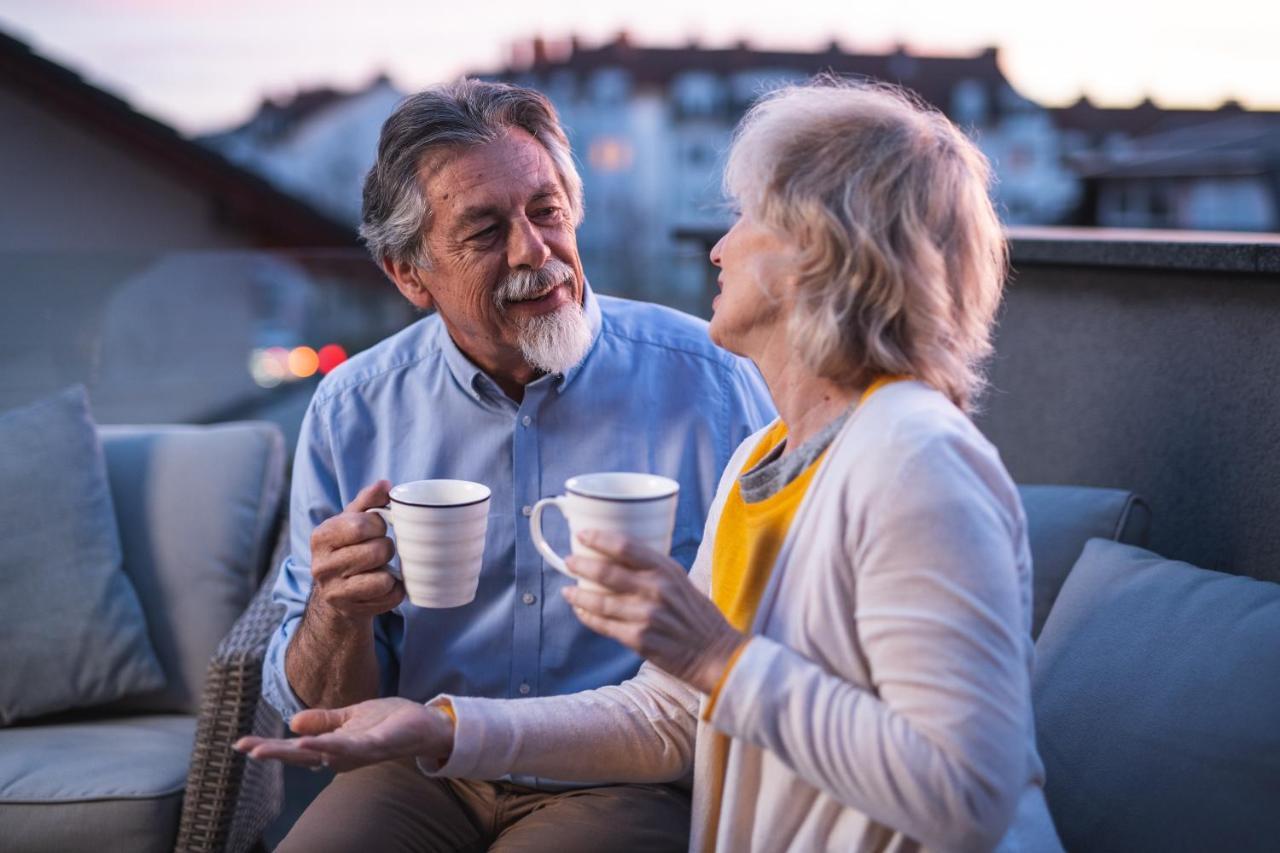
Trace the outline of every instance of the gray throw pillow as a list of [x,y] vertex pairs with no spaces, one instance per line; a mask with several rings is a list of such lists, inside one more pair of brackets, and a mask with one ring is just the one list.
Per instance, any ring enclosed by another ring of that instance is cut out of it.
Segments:
[[1068,850],[1275,850],[1280,827],[1280,585],[1206,570],[1131,546],[1091,539],[1065,582],[1037,644],[1034,696],[1039,749],[1046,766],[1046,795],[1062,841]]
[[133,693],[158,689],[164,685],[164,675],[147,636],[145,619],[137,594],[123,570],[120,544],[101,445],[90,416],[86,392],[79,385],[30,406],[0,415],[0,594],[0,724],[64,710],[102,704]]

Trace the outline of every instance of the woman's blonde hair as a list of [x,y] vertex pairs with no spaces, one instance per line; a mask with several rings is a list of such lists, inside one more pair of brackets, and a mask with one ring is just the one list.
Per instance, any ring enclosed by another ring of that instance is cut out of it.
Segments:
[[989,196],[991,172],[984,154],[941,113],[918,102],[901,89],[881,84],[827,78],[771,92],[752,107],[736,131],[725,174],[725,191],[755,218],[794,241],[801,253],[797,304],[788,332],[800,356],[815,373],[850,387],[862,386],[881,374],[908,374],[933,386],[968,411],[985,385],[983,368],[992,350],[991,333],[1006,274],[1007,252],[1000,223]]

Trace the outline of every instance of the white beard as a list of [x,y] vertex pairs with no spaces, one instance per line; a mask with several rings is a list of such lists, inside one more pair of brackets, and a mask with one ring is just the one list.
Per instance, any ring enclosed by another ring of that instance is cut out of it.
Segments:
[[[545,373],[563,373],[578,364],[585,356],[592,342],[592,332],[582,307],[576,304],[569,304],[549,314],[529,318],[521,322],[517,332],[517,342],[524,358],[532,367]],[[552,256],[538,271],[522,270],[512,272],[494,294],[495,305],[504,313],[506,300],[527,299],[545,292],[551,286],[572,282],[574,274],[572,267]]]
[[563,373],[575,366],[584,358],[592,342],[592,331],[582,307],[576,304],[568,304],[552,313],[530,318],[519,328],[517,341],[525,360],[533,367],[545,373]]

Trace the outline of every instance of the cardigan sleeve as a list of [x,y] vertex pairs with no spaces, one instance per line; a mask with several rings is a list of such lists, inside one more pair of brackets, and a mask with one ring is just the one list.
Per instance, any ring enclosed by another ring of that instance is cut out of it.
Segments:
[[[1027,726],[1030,719],[1029,637],[1025,636],[1019,565],[1025,558],[1023,520],[1014,489],[993,451],[963,436],[943,436],[910,455],[883,489],[875,490],[874,506],[861,521],[830,527],[824,534],[843,538],[856,597],[854,625],[871,678],[871,690],[854,684],[770,638],[754,637],[726,681],[710,724],[773,753],[799,776],[842,803],[935,849],[991,849],[1004,836],[1027,778]],[[807,571],[819,568],[792,564],[788,571]]]

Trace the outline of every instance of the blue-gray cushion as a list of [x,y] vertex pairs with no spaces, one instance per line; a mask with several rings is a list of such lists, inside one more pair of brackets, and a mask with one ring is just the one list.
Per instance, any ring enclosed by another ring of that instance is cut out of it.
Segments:
[[17,720],[67,709],[98,705],[135,693],[162,688],[165,676],[149,641],[143,611],[133,586],[122,570],[121,549],[101,445],[91,419],[85,389],[77,386],[27,407],[0,415],[0,556],[0,645],[5,659],[0,669],[0,723],[7,725]]
[[141,853],[173,850],[196,723],[194,716],[169,716],[141,716],[14,726],[0,731],[0,849],[19,851],[94,851],[98,853]]
[[1274,850],[1280,835],[1280,593],[1280,585],[1201,569],[1130,546],[1092,539],[1070,573],[1038,641],[1034,693],[1039,750],[1046,764],[1048,801],[1064,845],[1070,850]]
[[1033,600],[1032,637],[1037,637],[1042,629],[1062,585],[1089,538],[1103,538],[1140,546],[1146,545],[1150,516],[1146,503],[1133,493],[1124,490],[1062,485],[1020,485],[1019,490],[1027,518],[1029,542],[1033,559]]
[[148,631],[168,681],[161,690],[132,696],[113,706],[117,710],[196,713],[209,660],[256,590],[268,559],[272,533],[284,496],[285,447],[279,428],[270,423],[244,422],[213,425],[105,426],[100,429],[124,555],[124,569],[138,593],[147,621]]

